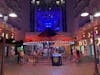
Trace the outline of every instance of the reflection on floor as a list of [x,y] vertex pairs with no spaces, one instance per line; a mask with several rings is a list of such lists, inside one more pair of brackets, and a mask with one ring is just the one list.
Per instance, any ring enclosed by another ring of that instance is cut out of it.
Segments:
[[[93,75],[94,70],[94,66],[93,62],[85,63],[81,63],[77,64],[69,62],[63,62],[63,65],[61,66],[52,66],[51,62],[47,60],[41,60],[43,61],[39,61],[36,65],[30,64],[6,64],[5,67],[5,75]],[[99,69],[100,71],[100,66]]]

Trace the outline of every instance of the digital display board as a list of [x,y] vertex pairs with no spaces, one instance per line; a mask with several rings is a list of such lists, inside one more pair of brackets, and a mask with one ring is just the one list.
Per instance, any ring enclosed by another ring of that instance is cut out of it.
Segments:
[[47,28],[50,28],[56,31],[62,31],[62,13],[60,9],[61,8],[56,8],[58,9],[55,9],[51,10],[53,9],[49,10],[45,10],[39,9],[35,10],[35,31],[39,31],[39,32],[43,31]]

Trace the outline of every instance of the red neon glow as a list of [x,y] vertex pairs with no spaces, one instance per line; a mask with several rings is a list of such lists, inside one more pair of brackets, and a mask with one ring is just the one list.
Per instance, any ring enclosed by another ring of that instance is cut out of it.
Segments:
[[57,35],[53,37],[48,38],[46,37],[33,36],[32,35],[30,36],[26,36],[25,38],[25,42],[29,42],[42,41],[58,41],[56,40],[63,41],[68,41],[66,42],[71,41],[74,39],[70,38],[67,38],[63,36]]

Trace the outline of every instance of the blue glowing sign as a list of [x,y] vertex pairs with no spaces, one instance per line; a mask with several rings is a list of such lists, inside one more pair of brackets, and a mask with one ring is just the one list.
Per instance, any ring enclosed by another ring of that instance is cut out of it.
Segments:
[[56,31],[62,31],[62,14],[60,10],[59,9],[57,10],[47,10],[49,11],[45,10],[36,10],[35,13],[35,30],[40,32],[47,28],[50,28],[55,30]]

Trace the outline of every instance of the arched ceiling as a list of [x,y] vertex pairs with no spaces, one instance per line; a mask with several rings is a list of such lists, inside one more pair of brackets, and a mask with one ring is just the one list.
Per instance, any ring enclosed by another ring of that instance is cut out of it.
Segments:
[[84,23],[89,22],[89,19],[80,17],[81,13],[84,12],[88,12],[93,14],[95,12],[100,11],[100,0],[66,0],[66,5],[67,9],[66,7],[67,13],[67,22],[69,31],[68,29],[69,32],[74,32],[76,29],[77,31],[81,24],[82,27],[82,24],[86,24]]
[[[30,6],[29,8],[30,5],[29,0],[0,0],[0,13],[5,14],[9,14],[10,12],[14,12],[19,16],[15,19],[11,18],[9,18],[8,23],[9,23],[13,25],[13,27],[15,27],[22,30],[28,30],[29,27],[28,27],[30,20],[29,22],[30,16]],[[24,24],[24,28],[23,26]]]
[[[16,26],[20,28],[22,28],[24,24],[26,27],[24,27],[24,30],[29,30],[26,28],[28,28],[30,20],[30,0],[0,0],[0,11],[1,13],[5,13],[5,12],[7,13],[13,11],[17,13],[18,14],[18,18],[16,20],[12,20],[11,18],[11,22],[9,22]],[[98,10],[100,10],[100,0],[65,0],[66,5],[66,9],[65,7],[67,13],[66,17],[67,15],[67,25],[68,25],[72,25],[71,27],[69,26],[68,28],[69,30],[67,31],[69,31],[73,30],[74,26],[72,29],[73,24],[74,22],[72,24],[72,20],[77,19],[75,18],[79,18],[79,15],[84,11],[94,12]],[[50,3],[52,1],[60,1],[58,0],[39,0],[41,1],[45,1],[46,3]]]

